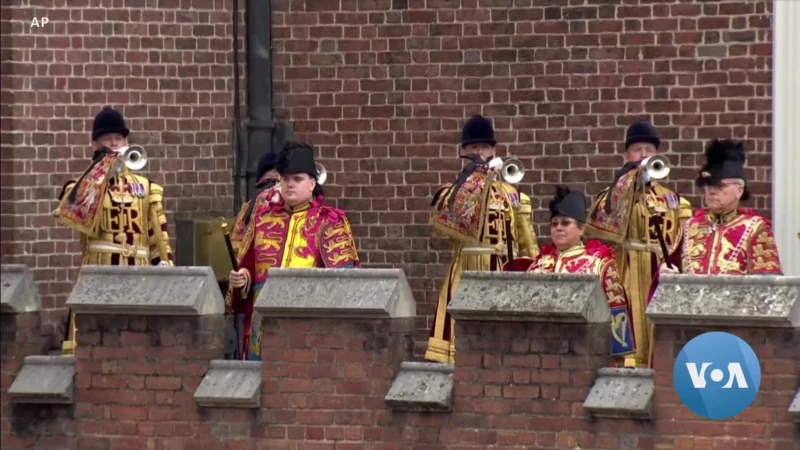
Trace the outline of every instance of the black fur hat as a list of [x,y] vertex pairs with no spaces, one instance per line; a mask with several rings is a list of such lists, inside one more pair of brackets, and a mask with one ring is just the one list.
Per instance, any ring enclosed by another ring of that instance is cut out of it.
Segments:
[[96,115],[93,123],[92,140],[96,140],[102,135],[110,133],[118,133],[126,138],[129,134],[129,130],[126,126],[125,121],[121,113],[109,107],[105,107]]
[[462,132],[461,146],[464,147],[471,144],[478,143],[486,143],[493,146],[496,145],[493,126],[489,120],[480,115],[475,115],[468,120],[463,127]]
[[276,169],[276,165],[278,158],[278,153],[270,151],[262,156],[258,163],[257,174],[257,179],[259,179],[265,175],[268,172]]
[[[696,183],[697,186],[719,185],[723,179],[740,179],[746,181],[744,167],[746,160],[746,156],[743,142],[731,140],[723,140],[715,139],[708,144],[705,151],[706,163],[700,168]],[[741,200],[747,200],[750,198],[750,194],[745,185],[743,194]]]
[[260,181],[269,171],[276,170],[276,165],[278,157],[278,153],[270,151],[262,156],[259,161],[258,164],[256,176],[256,188],[269,187],[277,183],[275,180],[270,180]]
[[563,216],[571,218],[581,223],[586,223],[586,201],[585,197],[582,193],[575,191],[566,186],[558,185],[556,188],[556,192],[549,204],[549,208],[551,212],[551,220],[557,216]]
[[315,163],[313,148],[309,145],[305,143],[294,141],[288,141],[284,146],[278,155],[275,168],[280,174],[305,173],[316,179],[318,176]]
[[657,131],[653,125],[646,121],[638,121],[629,126],[626,133],[625,150],[634,143],[645,142],[653,144],[658,149],[660,145],[660,139]]

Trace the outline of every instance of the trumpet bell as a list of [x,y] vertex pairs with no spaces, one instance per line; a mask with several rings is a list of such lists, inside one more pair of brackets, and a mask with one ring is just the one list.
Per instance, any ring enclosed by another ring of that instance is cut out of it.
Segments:
[[525,171],[522,164],[520,160],[513,158],[505,161],[501,168],[501,175],[504,181],[511,184],[516,184],[520,182],[524,177]]
[[321,185],[323,185],[325,182],[327,178],[327,172],[325,168],[322,164],[318,163],[315,163],[317,174],[317,183]]
[[648,179],[653,179],[658,180],[666,178],[670,172],[669,162],[667,158],[661,155],[654,155],[643,160],[641,166],[643,167]]
[[147,154],[144,148],[140,146],[131,146],[122,150],[122,160],[127,168],[132,171],[137,171],[143,169],[147,163]]

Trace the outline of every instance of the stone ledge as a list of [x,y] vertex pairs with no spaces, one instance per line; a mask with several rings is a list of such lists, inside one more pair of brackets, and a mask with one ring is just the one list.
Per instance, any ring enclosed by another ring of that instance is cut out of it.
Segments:
[[448,413],[452,411],[453,393],[454,382],[453,377],[454,365],[437,363],[421,362],[403,362],[397,375],[384,399],[391,409],[398,411]]
[[647,315],[655,324],[684,325],[766,327],[800,327],[800,277],[768,275],[751,276],[711,275],[683,275],[669,274],[659,276],[659,284],[647,309]]
[[522,272],[487,272],[465,271],[448,307],[448,311],[455,320],[545,322],[570,323],[596,323],[609,322],[610,318],[609,308],[597,276],[585,274],[538,274]]
[[37,355],[25,357],[23,367],[10,387],[8,393],[13,402],[18,403],[41,404],[73,404],[74,390],[75,360],[73,356],[44,356]]
[[800,424],[800,389],[799,387],[789,408],[789,413],[792,418],[794,422]]
[[0,313],[18,313],[35,312],[41,310],[41,299],[39,291],[34,282],[32,271],[25,265],[12,264],[14,265],[0,265]]
[[209,365],[209,369],[194,394],[194,398],[198,405],[202,407],[257,408],[261,407],[261,361],[246,361],[212,360]]
[[583,407],[590,414],[596,417],[626,419],[642,419],[649,420],[653,418],[653,398],[655,390],[653,375],[654,371],[650,369],[601,368],[598,372],[598,376],[585,401]]
[[403,269],[311,269],[279,268],[269,270],[269,276],[255,303],[255,310],[266,317],[277,318],[323,318],[368,319],[407,318],[416,316],[416,305]]
[[180,315],[191,316],[224,314],[224,300],[212,268],[208,267],[119,266],[84,266],[66,304],[75,312],[85,314],[138,315]]

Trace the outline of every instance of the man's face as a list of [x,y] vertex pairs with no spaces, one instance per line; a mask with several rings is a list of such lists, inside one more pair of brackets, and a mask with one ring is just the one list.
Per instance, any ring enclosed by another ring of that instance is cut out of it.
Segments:
[[645,142],[639,142],[631,145],[627,148],[624,155],[626,164],[628,162],[638,162],[657,153],[657,148],[653,144]]
[[108,133],[98,137],[96,140],[92,141],[93,150],[97,150],[104,147],[117,152],[121,149],[128,146],[128,142],[126,138],[122,135],[118,133]]
[[714,213],[723,213],[728,211],[735,207],[743,195],[744,189],[740,181],[735,179],[723,179],[716,185],[710,185],[704,186],[704,196],[706,205],[709,210]]
[[494,147],[487,143],[473,143],[475,144],[470,144],[464,147],[460,150],[461,155],[464,156],[472,154],[476,154],[480,156],[482,160],[487,161],[495,157],[496,152]]
[[299,173],[295,174],[283,174],[280,178],[281,194],[286,204],[293,207],[311,200],[316,183],[314,178],[305,173]]
[[559,251],[564,251],[578,244],[584,234],[584,226],[571,218],[563,216],[554,216],[550,222],[550,235],[553,243]]

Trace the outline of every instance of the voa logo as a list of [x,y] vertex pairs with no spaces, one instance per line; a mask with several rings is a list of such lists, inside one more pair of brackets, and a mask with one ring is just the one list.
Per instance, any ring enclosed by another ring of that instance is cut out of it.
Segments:
[[685,345],[679,354],[673,370],[674,385],[678,395],[685,406],[697,415],[711,419],[727,419],[740,413],[751,404],[757,395],[761,379],[761,370],[759,361],[753,350],[745,341],[734,335],[722,332],[708,332],[694,338]]

